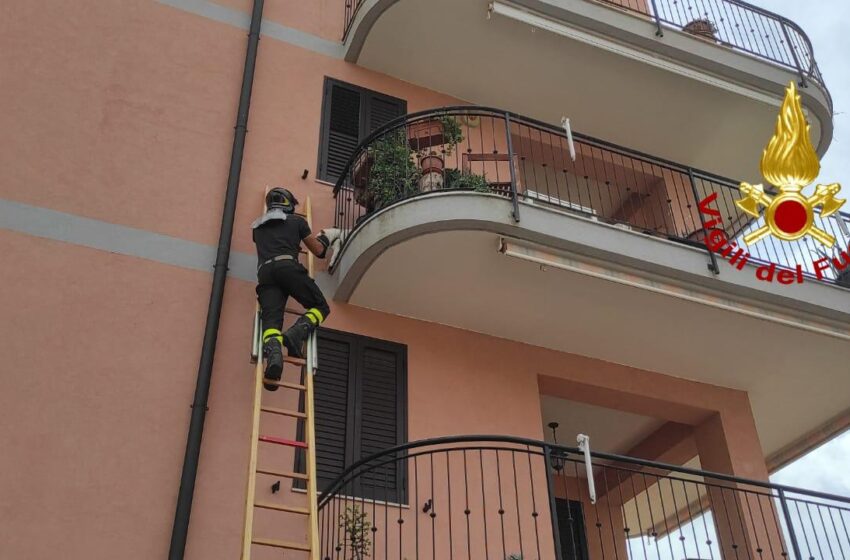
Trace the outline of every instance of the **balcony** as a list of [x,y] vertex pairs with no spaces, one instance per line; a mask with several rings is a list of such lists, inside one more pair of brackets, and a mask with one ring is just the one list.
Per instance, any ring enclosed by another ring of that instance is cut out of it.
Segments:
[[[812,259],[824,253],[809,237],[790,244],[770,237],[750,245],[745,242],[744,236],[763,224],[738,209],[734,203],[743,196],[738,189],[739,182],[614,145],[582,134],[570,132],[512,113],[484,107],[449,107],[412,114],[383,128],[361,143],[334,191],[337,198],[336,226],[345,232],[342,255],[360,228],[378,213],[398,203],[422,196],[451,193],[486,194],[509,201],[514,222],[521,223],[521,206],[543,208],[667,240],[706,251],[706,263],[715,268],[716,260],[705,248],[705,228],[698,209],[699,201],[713,195],[721,214],[727,238],[752,255],[751,264],[776,263],[780,269],[795,271],[799,265],[807,278],[817,278]],[[836,238],[838,248],[850,245],[850,216],[840,213],[832,218],[817,218],[822,229]],[[850,287],[850,275],[832,268],[819,273],[827,283]]]
[[546,442],[502,436],[466,436],[424,440],[389,449],[358,461],[327,487],[319,502],[321,558],[422,559],[426,558],[573,559],[724,558],[779,559],[846,558],[850,550],[850,501],[846,498],[617,455],[583,451]]
[[[375,132],[355,151],[336,187],[336,225],[345,232],[325,287],[337,301],[715,385],[749,391],[766,457],[811,434],[845,411],[848,380],[843,364],[850,359],[850,306],[843,286],[846,277],[830,272],[829,280],[783,285],[756,280],[753,269],[763,260],[792,271],[799,264],[807,277],[812,275],[810,254],[817,249],[807,241],[794,244],[765,239],[749,247],[741,237],[760,225],[739,211],[733,201],[740,197],[735,181],[574,133],[574,160],[566,131],[513,113],[478,107],[451,107],[409,115]],[[753,254],[747,266],[739,271],[724,261],[713,263],[705,246],[697,201],[715,194],[728,237]],[[848,246],[847,215],[822,220],[822,227]],[[805,383],[816,383],[822,390],[805,389]],[[718,265],[719,276],[708,269],[711,264]]]
[[562,116],[570,117],[577,128],[596,136],[671,160],[734,177],[757,177],[757,162],[772,127],[784,86],[793,79],[806,86],[801,89],[817,151],[823,155],[832,139],[832,105],[807,35],[791,21],[736,0],[567,0],[471,1],[353,0],[346,5],[346,60],[475,104],[506,107],[546,122],[559,122]]

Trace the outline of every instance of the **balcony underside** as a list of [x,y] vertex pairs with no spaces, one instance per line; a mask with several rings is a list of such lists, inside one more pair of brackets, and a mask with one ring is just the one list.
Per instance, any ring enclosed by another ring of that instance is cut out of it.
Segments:
[[[554,210],[521,204],[522,221],[517,225],[510,216],[510,202],[497,196],[454,192],[413,198],[371,216],[351,237],[331,278],[337,285],[334,299],[394,314],[445,324],[502,338],[749,392],[765,454],[771,455],[806,436],[846,410],[850,381],[845,372],[850,355],[847,326],[850,309],[842,290],[815,282],[780,287],[754,280],[752,272],[726,269],[716,279],[707,272],[705,251]],[[503,237],[520,253],[561,259],[572,271],[534,263],[498,252]],[[800,316],[806,316],[806,324],[800,327]]]
[[[348,61],[478,104],[502,107],[551,123],[559,123],[562,116],[570,117],[575,128],[593,136],[727,176],[759,181],[758,161],[773,128],[784,85],[797,78],[794,71],[672,29],[658,40],[652,20],[585,0],[562,2],[527,0],[521,4],[555,22],[558,32],[542,29],[495,12],[488,20],[486,0],[461,2],[450,0],[411,1],[365,0],[358,11],[346,43]],[[813,82],[802,91],[814,143],[822,155],[832,139],[831,113],[825,92]]]

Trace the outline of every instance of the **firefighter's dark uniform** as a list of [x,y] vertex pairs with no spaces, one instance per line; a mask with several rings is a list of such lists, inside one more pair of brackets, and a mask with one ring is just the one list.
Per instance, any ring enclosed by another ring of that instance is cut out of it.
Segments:
[[307,310],[303,316],[315,327],[327,317],[330,311],[328,304],[321,291],[305,269],[298,261],[301,242],[312,233],[304,217],[277,209],[271,209],[253,224],[253,239],[257,248],[258,260],[258,283],[256,291],[261,309],[264,343],[272,336],[280,341],[284,310],[287,300],[291,296]]

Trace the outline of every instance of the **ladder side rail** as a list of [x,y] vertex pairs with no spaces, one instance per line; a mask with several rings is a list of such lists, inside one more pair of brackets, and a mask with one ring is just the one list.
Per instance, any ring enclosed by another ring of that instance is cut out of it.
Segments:
[[[260,319],[260,307],[258,301],[255,305],[255,314],[252,347],[252,359],[256,350],[255,378],[252,399],[252,424],[250,442],[250,447],[246,488],[241,560],[250,560],[253,535],[254,505],[255,499],[259,436],[264,370],[262,355],[262,325]],[[267,185],[263,197],[264,201],[270,189]],[[263,202],[263,212],[268,210]]]
[[264,368],[262,359],[258,359],[255,369],[255,377],[252,408],[252,423],[245,504],[242,546],[242,560],[250,560],[253,535],[253,526],[258,450],[262,391],[263,387]]
[[[305,370],[305,411],[307,415],[306,424],[306,460],[308,504],[309,513],[308,520],[308,538],[310,546],[310,560],[320,560],[320,552],[318,522],[316,459],[315,417],[314,404],[314,379],[316,363],[316,332],[314,331],[310,336],[307,342],[307,349]],[[307,223],[311,230],[313,226],[311,200],[308,196],[305,205],[305,211]],[[308,251],[307,258],[307,269],[310,277],[314,279],[314,255]]]

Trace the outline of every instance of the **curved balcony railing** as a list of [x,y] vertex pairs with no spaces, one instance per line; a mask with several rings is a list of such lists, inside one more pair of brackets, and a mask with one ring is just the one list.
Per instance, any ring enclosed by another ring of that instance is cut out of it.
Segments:
[[847,558],[850,553],[850,498],[604,453],[583,454],[579,449],[508,436],[457,436],[418,441],[395,447],[357,461],[326,487],[319,500],[319,519],[321,559],[360,560],[459,558],[536,559],[648,559],[652,558],[807,559]]
[[726,46],[793,70],[799,74],[801,85],[811,80],[821,85],[829,97],[823,78],[817,64],[810,39],[796,23],[777,14],[739,0],[600,0],[606,3],[651,17],[655,20],[659,35],[663,35],[664,28],[670,28],[694,34],[717,44]]
[[[749,263],[775,263],[780,267],[796,271],[798,264],[805,275],[815,276],[814,262],[825,257],[831,264],[850,243],[848,216],[839,214],[817,219],[819,227],[837,238],[836,248],[830,253],[807,237],[792,243],[768,237],[748,247],[742,237],[763,224],[737,209],[738,182],[601,141],[573,132],[573,153],[565,130],[525,117],[491,108],[466,106],[442,108],[411,114],[392,121],[366,138],[352,154],[335,186],[336,206],[335,226],[344,231],[342,252],[353,233],[375,214],[400,201],[443,191],[471,191],[506,199],[517,222],[524,204],[538,205],[705,249],[705,228],[697,203],[710,195],[717,195],[713,206],[720,211],[726,237],[751,254]],[[823,279],[850,286],[850,267],[821,270]]]
[[[714,43],[728,47],[798,72],[802,87],[810,80],[820,85],[826,94],[831,112],[832,100],[817,64],[810,39],[796,23],[782,16],[739,0],[598,0],[605,3],[654,19],[658,35],[662,35],[665,27],[694,34]],[[345,41],[355,17],[364,0],[346,0],[345,5],[343,42]]]

